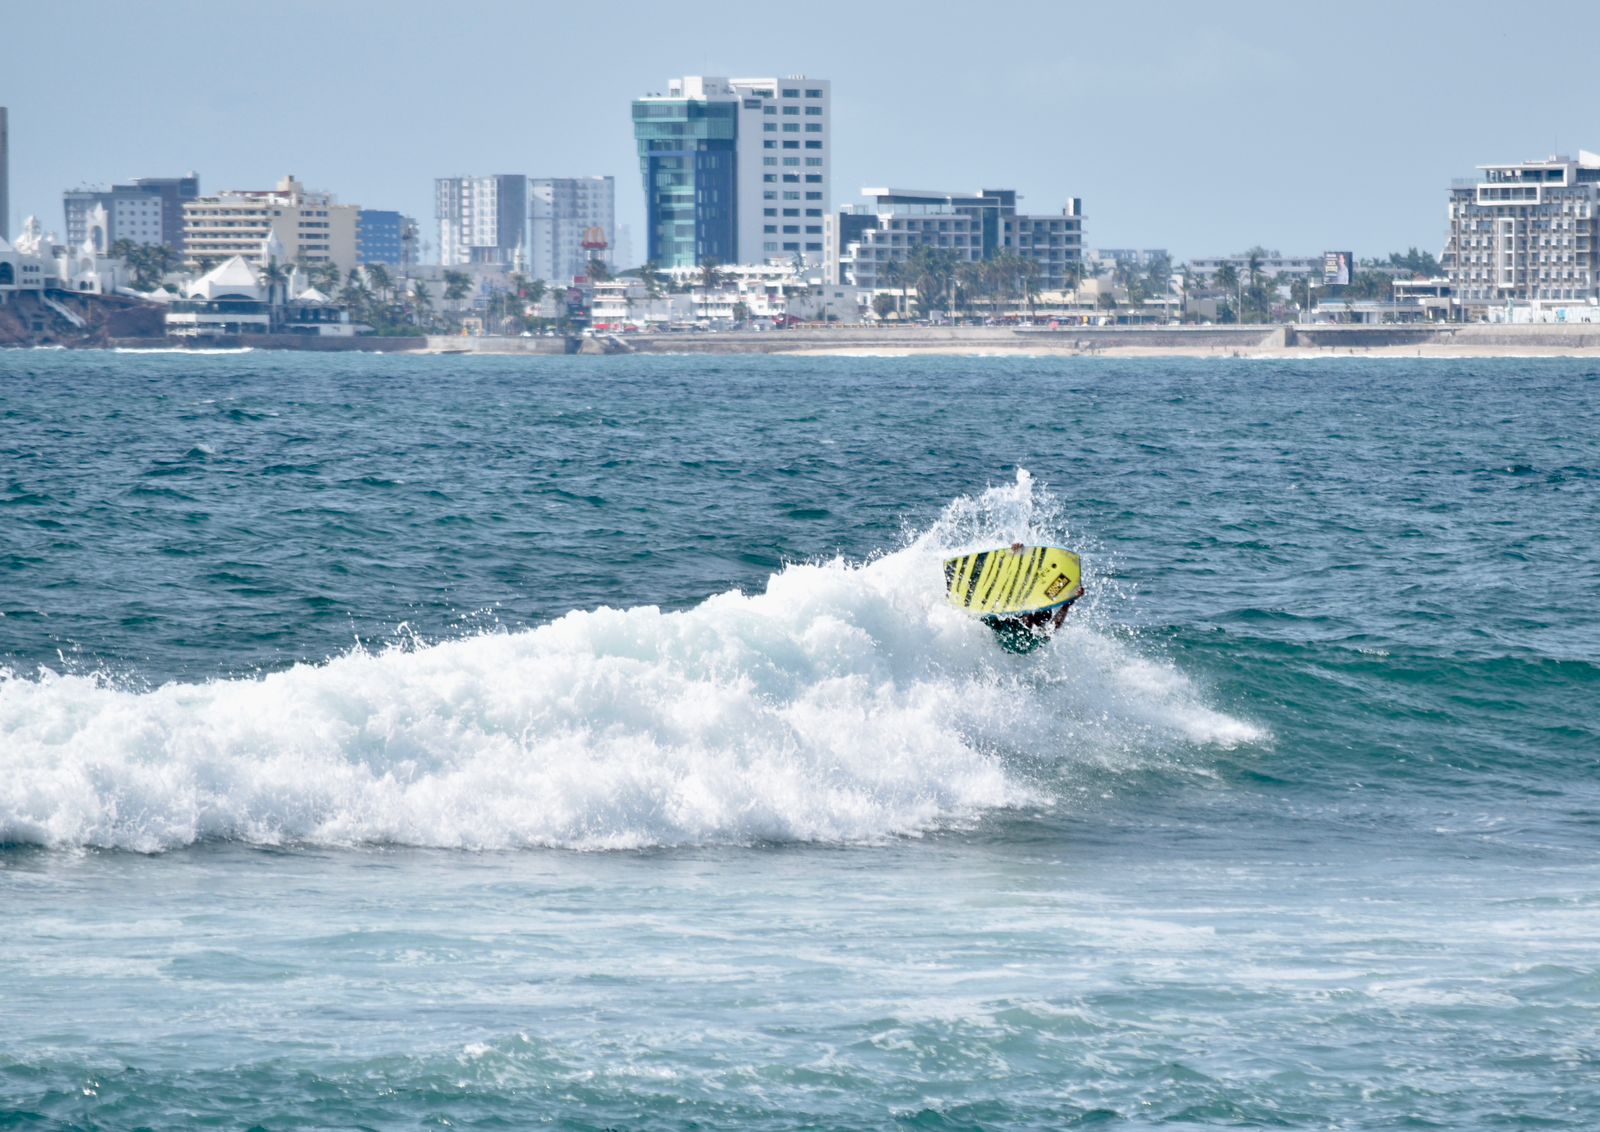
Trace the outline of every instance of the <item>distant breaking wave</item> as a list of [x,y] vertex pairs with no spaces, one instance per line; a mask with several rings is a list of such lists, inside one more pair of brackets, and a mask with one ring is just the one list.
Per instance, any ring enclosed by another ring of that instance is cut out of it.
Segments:
[[158,851],[219,838],[253,843],[390,844],[475,849],[545,846],[588,849],[794,841],[869,841],[957,826],[998,808],[1038,803],[1040,786],[1012,764],[1018,755],[1058,749],[1111,760],[1179,745],[1229,745],[1261,739],[1258,729],[1205,706],[1183,675],[1079,619],[1052,648],[1025,658],[999,653],[984,627],[942,604],[941,557],[960,546],[1066,538],[1053,506],[1022,472],[1016,483],[953,502],[933,527],[869,563],[792,564],[771,577],[762,594],[721,593],[682,613],[646,607],[577,611],[536,629],[346,655],[266,676],[127,691],[85,675],[0,679],[0,843]]

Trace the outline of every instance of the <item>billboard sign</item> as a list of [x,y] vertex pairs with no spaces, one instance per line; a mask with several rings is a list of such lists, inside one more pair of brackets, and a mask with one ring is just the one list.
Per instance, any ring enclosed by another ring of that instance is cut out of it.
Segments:
[[1353,253],[1346,251],[1326,251],[1323,255],[1323,286],[1341,286],[1350,284],[1353,276]]

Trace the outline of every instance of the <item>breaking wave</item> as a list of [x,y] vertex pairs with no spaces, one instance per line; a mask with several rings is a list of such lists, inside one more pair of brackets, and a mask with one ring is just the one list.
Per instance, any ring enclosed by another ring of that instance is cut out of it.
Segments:
[[1016,482],[952,502],[935,525],[873,561],[793,564],[772,575],[762,593],[722,592],[681,613],[646,607],[576,611],[538,628],[350,654],[268,675],[131,691],[92,676],[46,674],[37,679],[0,678],[0,843],[158,851],[219,838],[253,843],[390,844],[477,849],[542,846],[593,849],[775,841],[869,841],[957,826],[1000,808],[1038,803],[1043,786],[1022,764],[1067,749],[1077,758],[1125,759],[1261,739],[1258,729],[1207,706],[1185,676],[1102,623],[1110,600],[1089,574],[1090,595],[1054,645],[1024,658],[999,652],[985,628],[942,603],[941,557],[956,549],[1017,539],[1067,541],[1058,507],[1021,472]]

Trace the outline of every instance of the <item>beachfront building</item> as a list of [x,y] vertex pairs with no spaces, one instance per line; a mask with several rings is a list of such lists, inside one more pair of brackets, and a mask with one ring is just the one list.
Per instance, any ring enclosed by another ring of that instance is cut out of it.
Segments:
[[957,263],[987,260],[1006,252],[1035,265],[1037,288],[1058,291],[1076,280],[1082,261],[1083,212],[1081,200],[1073,197],[1058,214],[1028,215],[1017,212],[1018,195],[1013,189],[983,190],[973,193],[885,188],[862,189],[867,204],[844,209],[829,217],[825,227],[824,281],[871,290],[886,289],[900,282],[890,264],[906,264],[918,247],[946,251]]
[[312,265],[333,263],[346,272],[357,264],[358,205],[339,205],[330,193],[309,191],[291,176],[286,176],[272,190],[237,190],[189,201],[183,205],[185,258],[192,265],[216,265],[237,255],[260,265],[268,236],[276,236],[284,261]]
[[646,200],[646,258],[664,268],[694,266],[707,262],[758,264],[775,258],[820,263],[824,252],[824,224],[830,208],[831,83],[802,76],[753,78],[690,76],[669,81],[665,94],[649,94],[632,102],[632,117]]
[[[167,303],[165,325],[169,336],[187,339],[209,339],[258,334],[287,334],[323,337],[350,337],[363,327],[350,321],[349,310],[309,284],[298,266],[276,281],[268,278],[251,260],[236,254],[187,285],[181,296],[169,297],[162,291],[150,297]],[[278,242],[269,235],[255,260],[270,262],[278,260]]]
[[559,285],[566,285],[587,273],[589,260],[596,259],[610,267],[613,263],[612,250],[616,232],[614,178],[607,176],[555,178],[533,178],[529,180],[528,245],[525,275]]
[[521,269],[526,262],[529,202],[529,178],[522,174],[436,178],[435,215],[439,228],[439,263],[445,267],[489,265]]
[[1447,239],[1442,260],[1459,313],[1467,319],[1498,317],[1516,320],[1515,307],[1532,308],[1534,321],[1542,310],[1565,312],[1568,307],[1600,305],[1600,270],[1595,257],[1600,248],[1600,155],[1581,150],[1576,158],[1556,155],[1541,161],[1481,166],[1479,177],[1453,182],[1449,198]]

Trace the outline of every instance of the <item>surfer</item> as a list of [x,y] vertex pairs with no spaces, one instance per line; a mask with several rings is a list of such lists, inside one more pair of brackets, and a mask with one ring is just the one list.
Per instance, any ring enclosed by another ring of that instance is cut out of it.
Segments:
[[[1023,653],[1029,652],[1051,638],[1061,626],[1075,601],[1083,596],[1084,590],[1081,583],[1070,598],[1057,607],[1028,613],[985,617],[984,621],[996,634],[1002,647],[1009,651]],[[1011,544],[1010,551],[1019,555],[1026,549],[1022,542]]]
[[1005,548],[974,551],[944,560],[947,602],[978,616],[995,633],[999,645],[1008,652],[1027,653],[1041,646],[1059,629],[1072,604],[1083,595],[1079,555],[1059,547],[1031,546],[1016,541]]

